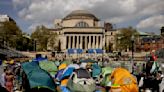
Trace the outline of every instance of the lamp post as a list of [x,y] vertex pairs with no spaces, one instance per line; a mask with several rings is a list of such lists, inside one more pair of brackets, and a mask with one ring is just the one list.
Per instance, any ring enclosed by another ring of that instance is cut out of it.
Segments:
[[132,61],[134,58],[134,35],[131,36],[132,49]]

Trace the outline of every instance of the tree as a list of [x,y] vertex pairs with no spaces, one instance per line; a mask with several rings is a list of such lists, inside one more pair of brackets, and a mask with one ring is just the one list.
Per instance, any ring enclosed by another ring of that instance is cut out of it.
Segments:
[[57,40],[58,35],[55,33],[51,32],[50,37],[48,43],[49,41],[48,45],[51,49],[52,50],[57,50],[57,48],[58,48],[56,44],[58,44],[57,41],[58,43],[58,38]]
[[2,22],[0,25],[0,38],[2,42],[1,44],[7,43],[5,44],[10,47],[15,48],[19,45],[15,43],[17,42],[16,41],[22,36],[22,32],[19,27],[18,27],[14,21],[5,21],[7,22]]
[[[47,45],[49,41],[49,38],[53,36],[54,36],[55,39],[56,35],[49,31],[47,27],[46,29],[46,27],[42,25],[43,26],[37,26],[35,31],[32,33],[31,38],[36,41],[37,45],[37,50],[42,51],[48,50],[47,49]],[[51,39],[51,41],[51,46],[53,43]]]
[[132,44],[131,39],[132,35],[134,35],[135,39],[134,39],[136,43],[136,40],[139,35],[137,31],[135,30],[137,29],[134,29],[131,27],[127,28],[124,28],[120,30],[118,34],[116,34],[115,38],[116,36],[116,45],[117,49],[121,50],[125,50],[126,52],[127,49],[131,49],[132,48]]

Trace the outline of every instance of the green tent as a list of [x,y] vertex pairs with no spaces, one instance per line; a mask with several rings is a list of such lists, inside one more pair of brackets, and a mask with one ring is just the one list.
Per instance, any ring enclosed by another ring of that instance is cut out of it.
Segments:
[[102,73],[103,79],[100,84],[103,86],[109,86],[111,81],[110,82],[110,78],[109,78],[113,70],[113,68],[109,67],[104,67],[106,68],[102,68]]
[[54,62],[50,61],[46,61],[44,62],[39,62],[39,64],[40,68],[48,72],[51,76],[55,76],[55,75],[57,72],[58,71],[57,67]]
[[71,61],[62,61],[61,64],[65,63],[66,64],[68,65],[71,64],[73,63]]
[[24,71],[27,76],[30,88],[32,89],[33,88],[47,88],[53,91],[57,91],[54,89],[56,88],[55,84],[53,80],[50,76],[46,71],[42,70],[36,62],[25,62],[27,63],[23,63],[22,66],[22,67]]
[[102,73],[103,77],[107,74],[111,74],[113,70],[113,68],[109,67],[105,67],[103,68],[102,69]]

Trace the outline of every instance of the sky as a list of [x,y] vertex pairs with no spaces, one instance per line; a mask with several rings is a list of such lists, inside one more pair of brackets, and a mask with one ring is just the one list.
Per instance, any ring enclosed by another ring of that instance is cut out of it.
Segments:
[[148,32],[153,32],[157,34],[160,34],[160,30],[161,26],[164,26],[164,0],[0,0],[0,14],[6,14],[8,15],[15,20],[17,24],[22,30],[23,31],[28,33],[32,33],[37,25],[45,25],[50,28],[54,28],[53,24],[55,19],[61,19],[74,10],[85,10],[89,11],[97,17],[102,21],[109,22],[116,26],[114,27],[116,28],[120,28],[127,27],[131,26],[139,31]]

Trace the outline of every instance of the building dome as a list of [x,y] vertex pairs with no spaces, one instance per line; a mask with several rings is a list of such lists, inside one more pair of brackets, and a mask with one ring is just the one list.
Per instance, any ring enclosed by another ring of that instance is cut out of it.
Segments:
[[64,20],[73,19],[91,19],[89,18],[96,20],[96,21],[100,20],[96,17],[94,17],[96,16],[92,14],[88,11],[84,10],[77,10],[73,11],[64,18]]

